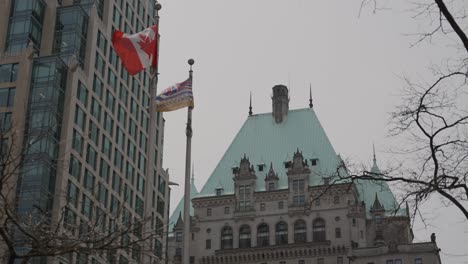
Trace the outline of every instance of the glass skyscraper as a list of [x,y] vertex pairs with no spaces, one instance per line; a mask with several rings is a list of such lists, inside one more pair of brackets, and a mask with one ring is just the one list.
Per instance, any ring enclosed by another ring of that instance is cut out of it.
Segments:
[[[144,263],[165,262],[169,198],[168,175],[162,167],[164,130],[164,120],[161,114],[149,113],[150,93],[150,74],[149,69],[131,77],[122,66],[111,44],[112,33],[116,28],[130,34],[138,32],[155,23],[154,0],[1,0],[0,5],[0,126],[1,134],[0,151],[14,145],[13,154],[18,155],[21,161],[11,180],[4,187],[14,191],[8,193],[8,203],[15,204],[17,214],[45,214],[53,221],[63,216],[64,222],[70,229],[64,228],[63,232],[79,232],[81,228],[91,225],[98,225],[103,230],[110,230],[116,219],[120,217],[129,223],[145,220],[143,230],[158,231],[161,235],[145,242],[144,249],[136,244],[127,250],[118,250],[109,254],[69,254],[52,259],[46,258],[39,259],[37,263]],[[122,237],[122,243],[138,239],[138,233]],[[0,256],[6,254],[0,239]],[[152,254],[142,254],[149,249]]]

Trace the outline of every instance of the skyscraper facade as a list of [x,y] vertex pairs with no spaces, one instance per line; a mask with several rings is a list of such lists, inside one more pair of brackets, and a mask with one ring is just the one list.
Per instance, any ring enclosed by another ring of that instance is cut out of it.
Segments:
[[[2,190],[9,189],[7,202],[13,203],[19,215],[42,213],[49,215],[53,222],[63,216],[65,225],[81,229],[62,232],[80,232],[83,228],[100,224],[101,230],[110,230],[118,217],[129,223],[142,222],[142,232],[158,230],[160,234],[145,242],[145,247],[151,248],[150,253],[135,242],[130,250],[118,250],[106,255],[68,254],[59,258],[62,263],[84,263],[89,260],[93,263],[150,263],[163,261],[165,257],[169,197],[168,174],[162,167],[164,136],[164,120],[162,114],[149,113],[151,76],[149,69],[131,77],[122,66],[111,44],[112,32],[116,29],[129,33],[138,32],[155,23],[155,0],[2,0],[0,4],[0,125],[3,150],[13,145],[13,155],[20,155],[21,164]],[[136,232],[121,240],[138,240],[141,235]],[[3,258],[7,258],[8,251],[1,251]],[[41,261],[53,261],[57,260],[43,257]]]

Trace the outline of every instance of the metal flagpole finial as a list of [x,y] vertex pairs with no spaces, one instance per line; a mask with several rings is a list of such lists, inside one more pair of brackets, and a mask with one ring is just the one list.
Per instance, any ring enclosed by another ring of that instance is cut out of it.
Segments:
[[194,59],[190,58],[188,61],[188,64],[190,65],[190,69],[189,73],[190,71],[190,76],[191,76],[193,71],[192,70],[192,66],[194,63]]
[[252,116],[253,112],[252,111],[252,93],[250,90],[250,99],[249,112],[249,116]]
[[309,107],[312,108],[313,108],[312,95],[311,82],[310,84],[310,88],[309,103]]

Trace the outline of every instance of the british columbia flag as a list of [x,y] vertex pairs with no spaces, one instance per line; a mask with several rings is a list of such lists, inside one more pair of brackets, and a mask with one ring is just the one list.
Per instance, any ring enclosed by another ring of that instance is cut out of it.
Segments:
[[185,107],[194,107],[194,104],[192,88],[192,79],[188,77],[188,79],[180,83],[171,86],[162,91],[156,98],[156,111],[160,112],[164,112],[173,111]]

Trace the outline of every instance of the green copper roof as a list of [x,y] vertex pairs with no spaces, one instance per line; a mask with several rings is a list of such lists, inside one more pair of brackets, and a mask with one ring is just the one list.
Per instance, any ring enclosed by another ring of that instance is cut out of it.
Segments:
[[[184,201],[183,197],[182,197],[178,204],[176,208],[171,215],[169,221],[169,232],[172,232],[172,230],[175,224],[176,224],[180,214],[181,214],[183,219],[184,205]],[[191,199],[195,197],[198,193],[198,191],[194,183],[194,181],[193,176],[192,176],[190,188],[190,215],[193,216],[194,212]]]
[[[387,215],[402,215],[406,213],[404,209],[398,208],[398,204],[393,193],[388,185],[386,181],[376,181],[362,180],[360,181],[356,181],[356,185],[361,197],[361,200],[365,201],[368,215],[369,215],[369,210],[374,202],[376,194],[378,199],[380,203],[384,208]],[[377,164],[374,151],[373,165],[370,172],[376,175],[382,174]]]
[[[289,110],[287,119],[280,123],[276,123],[271,113],[249,116],[200,192],[196,197],[211,196],[215,195],[216,186],[220,184],[224,187],[224,194],[230,194],[234,192],[232,168],[238,166],[244,154],[249,158],[251,164],[255,167],[257,179],[256,190],[260,191],[265,190],[264,179],[271,162],[274,170],[279,176],[279,189],[286,189],[288,184],[284,162],[292,160],[294,152],[299,149],[310,164],[310,159],[318,159],[318,166],[311,166],[312,173],[310,180],[310,185],[320,185],[323,181],[322,176],[329,176],[334,174],[340,162],[313,109],[308,109]],[[263,172],[258,171],[258,164],[266,164]]]
[[[309,164],[311,159],[318,159],[317,166],[310,166],[312,172],[309,181],[311,186],[323,184],[323,177],[329,177],[335,175],[341,160],[334,150],[313,109],[308,107],[307,109],[290,110],[285,120],[280,123],[276,123],[271,113],[260,114],[249,116],[219,162],[197,197],[215,196],[216,188],[221,185],[224,189],[222,194],[234,194],[234,189],[232,168],[238,166],[244,154],[249,158],[250,164],[254,166],[257,178],[256,191],[265,191],[264,179],[268,171],[270,163],[274,164],[273,168],[279,177],[278,189],[286,189],[288,184],[284,162],[292,160],[294,152],[298,149],[302,152],[304,159],[307,159]],[[370,182],[360,183],[359,191],[368,208],[372,205],[375,197],[375,192],[378,192],[380,201],[387,211],[395,203],[395,199],[386,183],[377,185]],[[257,165],[266,164],[264,170],[260,172]],[[341,173],[345,174],[344,169]]]

